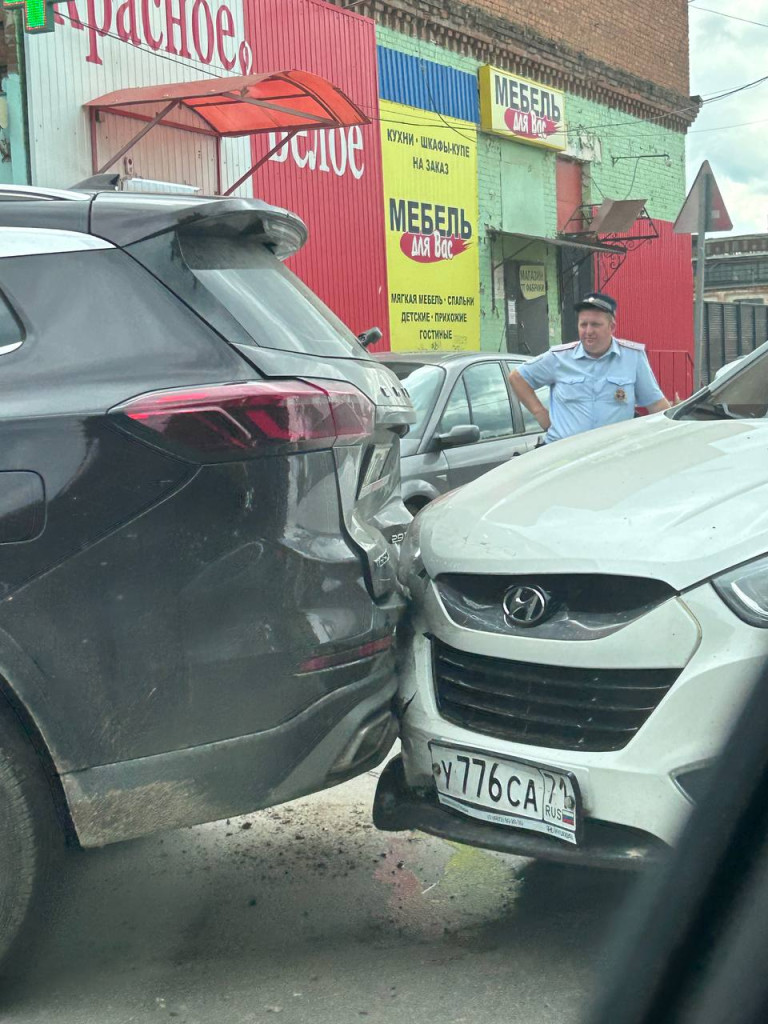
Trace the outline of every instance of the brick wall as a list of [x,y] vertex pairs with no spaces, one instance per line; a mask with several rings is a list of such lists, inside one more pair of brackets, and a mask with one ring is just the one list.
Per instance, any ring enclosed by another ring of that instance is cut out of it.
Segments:
[[[588,140],[595,139],[599,142],[599,158],[588,164],[586,201],[599,202],[605,197],[614,199],[645,198],[650,215],[656,219],[675,220],[685,196],[685,135],[658,124],[638,119],[615,108],[610,108],[569,94],[566,99],[567,125],[577,139],[580,128]],[[642,155],[643,159],[633,159]]]
[[590,0],[550,0],[533,4],[527,0],[473,0],[474,5],[500,18],[530,29],[587,57],[638,76],[663,88],[686,94],[689,88],[688,41],[688,0],[603,0],[599,5]]
[[[476,0],[472,3],[455,0],[358,0],[357,11],[374,19],[380,28],[481,64],[491,64],[558,89],[647,120],[684,132],[695,118],[700,104],[688,96],[688,59],[687,2],[681,0],[609,0],[592,10],[584,0],[547,0],[547,4],[529,5],[521,0]],[[345,0],[331,0],[341,7]]]

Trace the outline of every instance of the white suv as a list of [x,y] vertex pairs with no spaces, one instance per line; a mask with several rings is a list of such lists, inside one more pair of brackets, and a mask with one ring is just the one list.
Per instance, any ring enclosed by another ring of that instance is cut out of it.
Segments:
[[402,753],[384,770],[377,793],[374,820],[383,829],[417,828],[462,842],[537,857],[625,866],[653,857],[675,841],[689,808],[715,774],[712,765],[768,651],[768,343],[693,398],[666,413],[596,430],[528,454],[429,505],[411,524],[401,552],[401,580],[413,599],[410,619],[400,631],[400,694]]

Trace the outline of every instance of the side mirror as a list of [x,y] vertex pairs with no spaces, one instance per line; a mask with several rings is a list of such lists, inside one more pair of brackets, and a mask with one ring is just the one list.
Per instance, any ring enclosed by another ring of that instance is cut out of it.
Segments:
[[476,443],[480,440],[481,433],[478,426],[469,424],[461,424],[452,428],[448,433],[437,435],[436,442],[440,448],[448,448]]
[[383,336],[383,332],[377,327],[373,327],[358,335],[358,340],[365,349],[379,341]]

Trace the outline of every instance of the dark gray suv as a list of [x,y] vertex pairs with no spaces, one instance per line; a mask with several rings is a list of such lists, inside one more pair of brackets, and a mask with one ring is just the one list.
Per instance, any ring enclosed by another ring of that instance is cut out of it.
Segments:
[[35,904],[64,840],[90,847],[274,805],[352,777],[381,760],[395,737],[392,639],[401,610],[391,540],[410,519],[400,497],[399,440],[415,417],[397,377],[367,354],[351,333],[280,261],[304,242],[307,231],[299,218],[255,200],[29,192],[0,204],[0,957],[35,914]]

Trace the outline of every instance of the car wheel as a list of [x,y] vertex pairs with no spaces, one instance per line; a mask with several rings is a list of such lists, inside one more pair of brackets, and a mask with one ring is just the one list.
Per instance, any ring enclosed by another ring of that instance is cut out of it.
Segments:
[[414,516],[429,503],[429,499],[422,497],[414,497],[406,500],[404,503],[409,513]]
[[17,955],[33,934],[55,861],[64,851],[64,834],[58,822],[52,791],[39,759],[14,712],[0,699],[0,966],[7,970],[10,965],[11,954]]

